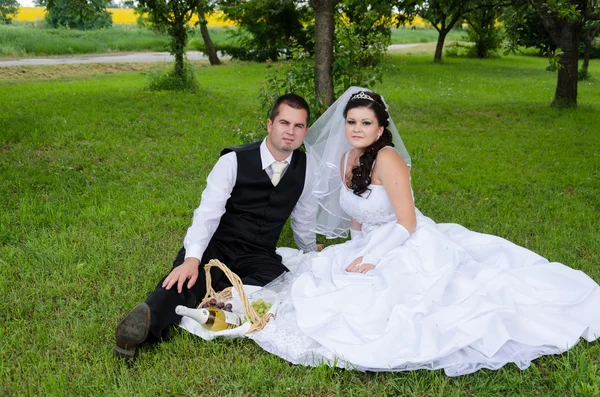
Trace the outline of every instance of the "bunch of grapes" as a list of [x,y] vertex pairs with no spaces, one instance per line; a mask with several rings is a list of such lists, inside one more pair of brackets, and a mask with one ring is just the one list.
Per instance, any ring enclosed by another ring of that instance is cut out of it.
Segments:
[[259,316],[262,317],[267,313],[270,308],[271,308],[272,304],[265,302],[263,299],[259,299],[251,303],[252,306]]
[[216,298],[211,298],[210,300],[206,302],[201,305],[201,308],[215,308],[230,312],[232,312],[232,304],[230,303],[224,304],[226,303],[221,302],[217,302]]

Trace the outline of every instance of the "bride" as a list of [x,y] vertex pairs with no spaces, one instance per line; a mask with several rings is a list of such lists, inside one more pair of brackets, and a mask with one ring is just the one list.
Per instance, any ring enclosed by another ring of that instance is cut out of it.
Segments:
[[559,263],[552,263],[532,252],[498,237],[470,231],[457,224],[438,224],[420,213],[414,206],[409,174],[410,160],[382,97],[370,91],[352,87],[312,127],[306,140],[307,151],[319,160],[319,185],[315,192],[321,206],[317,231],[330,237],[346,236],[349,227],[352,240],[303,256],[297,271],[285,275],[270,286],[279,292],[280,300],[277,314],[262,331],[248,335],[264,349],[293,363],[313,366],[321,364],[368,371],[400,371],[418,369],[444,369],[447,375],[454,376],[472,373],[482,368],[497,369],[512,362],[522,369],[528,368],[532,360],[542,355],[562,353],[575,345],[581,337],[592,342],[600,333],[600,288],[589,276]]

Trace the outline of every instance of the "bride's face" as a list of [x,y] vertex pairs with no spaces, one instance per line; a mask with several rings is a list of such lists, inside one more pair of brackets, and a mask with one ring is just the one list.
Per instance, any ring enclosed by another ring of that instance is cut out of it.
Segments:
[[366,148],[376,141],[385,128],[379,125],[375,113],[371,109],[364,107],[359,107],[348,110],[346,118],[345,127],[346,138],[349,144],[358,149],[362,149]]

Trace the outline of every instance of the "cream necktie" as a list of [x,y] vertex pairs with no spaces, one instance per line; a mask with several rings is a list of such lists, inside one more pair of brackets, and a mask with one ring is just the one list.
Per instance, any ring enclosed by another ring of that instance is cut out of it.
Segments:
[[282,173],[288,165],[287,161],[283,161],[285,162],[275,162],[271,164],[271,168],[273,172],[271,179],[272,184],[276,187],[280,180],[281,179]]

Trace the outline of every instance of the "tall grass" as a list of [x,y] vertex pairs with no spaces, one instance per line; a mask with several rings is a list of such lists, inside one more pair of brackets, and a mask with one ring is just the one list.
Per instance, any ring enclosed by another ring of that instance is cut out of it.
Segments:
[[[23,23],[12,25],[0,25],[0,57],[63,55],[134,51],[166,51],[169,39],[168,35],[157,33],[149,29],[135,26],[123,25],[116,25],[108,29],[92,30],[87,31],[66,29],[55,29],[42,27],[39,23]],[[227,28],[215,28],[209,28],[211,36],[217,45],[228,41]],[[196,32],[190,36],[190,40],[199,40],[200,34]],[[189,49],[196,49],[193,45]]]
[[[107,29],[85,31],[65,29],[54,29],[45,27],[43,20],[34,22],[17,22],[13,25],[0,25],[0,57],[14,57],[85,54],[136,51],[166,51],[169,39],[167,35],[134,25],[116,25]],[[429,28],[412,29],[408,28],[392,29],[392,44],[398,44],[431,42],[437,40],[437,31]],[[230,45],[235,42],[229,33],[233,28],[213,26],[208,29],[215,46]],[[199,33],[196,29],[189,37],[188,50],[196,50],[204,45]],[[461,39],[462,31],[454,30],[447,36],[447,42]]]
[[[571,395],[598,396],[600,380],[600,343],[581,343],[566,354],[539,359],[525,372],[513,366],[448,379],[442,372],[364,373],[329,368],[292,366],[246,340],[204,342],[189,334],[178,331],[172,341],[142,350],[134,363],[127,364],[112,357],[115,324],[128,309],[145,298],[168,269],[198,203],[208,173],[222,147],[238,143],[233,130],[252,128],[259,108],[258,87],[265,74],[264,65],[239,63],[198,69],[202,89],[196,94],[145,92],[145,76],[138,73],[83,77],[74,80],[1,83],[0,76],[0,369],[0,394],[10,396],[58,395],[75,396],[185,396],[249,395],[354,396]],[[600,150],[600,80],[580,84],[578,109],[559,110],[550,108],[556,76],[545,71],[546,60],[522,56],[487,60],[447,59],[443,65],[432,65],[431,56],[392,56],[378,91],[384,95],[413,160],[413,186],[418,209],[438,222],[457,222],[477,231],[496,234],[582,271],[600,282]],[[279,245],[293,246],[291,230],[286,226]],[[600,68],[592,62],[591,73],[598,76]]]

